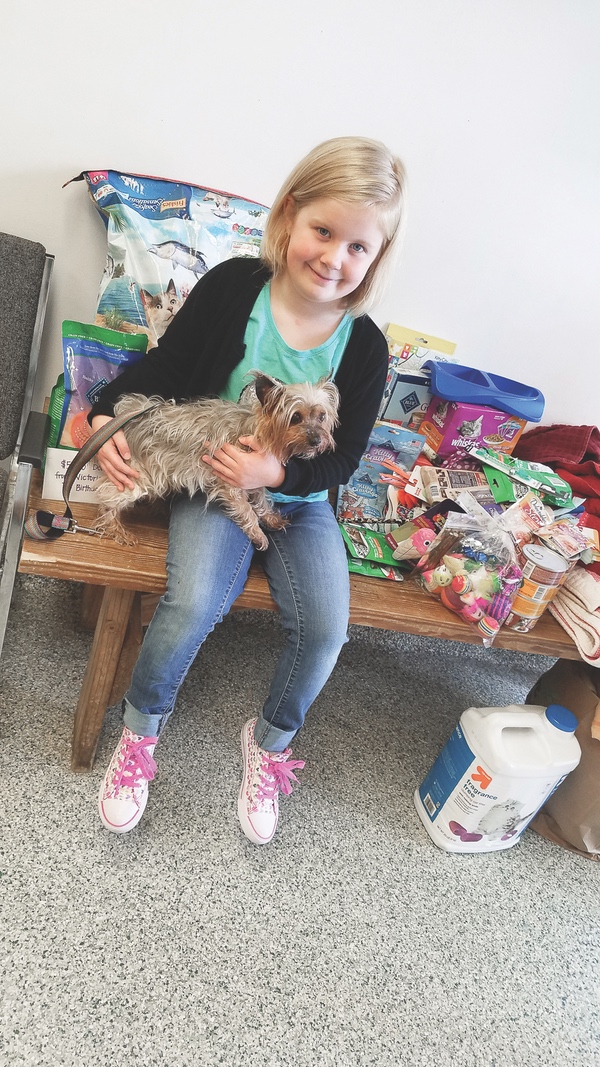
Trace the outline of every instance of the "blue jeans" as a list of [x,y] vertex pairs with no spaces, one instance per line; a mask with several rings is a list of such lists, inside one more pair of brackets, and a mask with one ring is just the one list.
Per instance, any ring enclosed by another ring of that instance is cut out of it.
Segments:
[[[284,750],[303,723],[307,711],[331,674],[347,635],[349,607],[349,580],[345,549],[330,503],[301,501],[279,505],[291,521],[284,531],[268,531],[269,548],[256,554],[265,571],[273,598],[278,605],[287,638],[255,730],[256,742],[263,748],[277,753]],[[140,736],[159,736],[172,710],[180,687],[205,638],[224,617],[244,587],[254,550],[246,535],[215,504],[208,507],[200,493],[192,499],[181,497],[174,502],[171,513],[167,562],[167,591],[160,601],[146,634],[124,703],[124,724]]]

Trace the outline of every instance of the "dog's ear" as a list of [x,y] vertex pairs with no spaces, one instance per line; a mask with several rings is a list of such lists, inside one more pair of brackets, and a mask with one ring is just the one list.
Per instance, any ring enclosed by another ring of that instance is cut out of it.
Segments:
[[254,384],[257,398],[263,408],[270,393],[275,389],[281,389],[282,383],[271,377],[261,373],[256,376]]
[[334,373],[333,370],[327,376],[323,377],[318,381],[317,386],[325,392],[333,409],[336,411],[339,403],[339,391],[333,380]]

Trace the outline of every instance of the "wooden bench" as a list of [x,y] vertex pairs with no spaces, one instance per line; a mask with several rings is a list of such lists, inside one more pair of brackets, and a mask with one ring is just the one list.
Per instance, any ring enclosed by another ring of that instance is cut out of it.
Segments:
[[[19,568],[22,573],[83,583],[82,627],[94,631],[94,638],[75,713],[72,753],[73,770],[91,769],[106,709],[120,700],[127,689],[140,646],[144,627],[150,620],[159,596],[164,592],[166,583],[165,563],[167,543],[166,519],[142,508],[133,513],[129,523],[139,542],[131,548],[83,533],[67,534],[56,540],[39,542],[25,538]],[[351,574],[350,623],[401,632],[480,645],[475,629],[455,616],[412,581],[397,583]],[[567,659],[580,659],[575,644],[548,612],[529,635],[502,629],[493,646]],[[233,609],[277,610],[260,565],[254,562],[245,588]],[[41,501],[41,478],[34,475],[29,509],[62,510],[57,502]],[[80,525],[91,526],[96,513],[95,506],[76,504],[73,510]]]

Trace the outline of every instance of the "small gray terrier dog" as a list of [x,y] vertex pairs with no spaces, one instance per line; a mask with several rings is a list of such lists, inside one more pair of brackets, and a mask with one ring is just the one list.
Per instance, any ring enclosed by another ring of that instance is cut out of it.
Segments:
[[321,378],[317,384],[303,383],[288,385],[254,371],[254,383],[245,389],[239,403],[215,399],[200,399],[179,404],[137,394],[122,396],[115,406],[115,415],[148,411],[124,427],[133,466],[140,474],[133,489],[118,490],[104,474],[95,489],[100,502],[96,530],[123,544],[136,543],[131,533],[125,530],[120,520],[121,513],[139,500],[155,501],[176,493],[186,492],[191,496],[201,490],[208,502],[216,501],[259,550],[265,550],[269,542],[259,524],[269,529],[283,529],[289,521],[274,507],[264,488],[246,490],[228,486],[201,457],[205,454],[212,455],[227,442],[237,444],[240,436],[255,435],[264,450],[270,452],[284,465],[293,457],[311,458],[334,447],[333,430],[337,424],[338,390],[330,378]]

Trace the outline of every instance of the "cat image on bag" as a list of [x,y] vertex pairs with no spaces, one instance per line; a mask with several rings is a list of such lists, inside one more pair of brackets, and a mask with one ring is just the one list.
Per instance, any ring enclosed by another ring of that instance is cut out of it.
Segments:
[[465,420],[458,429],[458,433],[461,437],[470,438],[478,437],[481,435],[483,420],[483,415],[477,419],[471,420]]
[[170,279],[167,289],[155,295],[150,294],[146,289],[140,289],[140,295],[144,307],[148,328],[149,348],[156,347],[158,340],[164,333],[172,318],[182,306],[182,302],[178,295],[173,279]]

